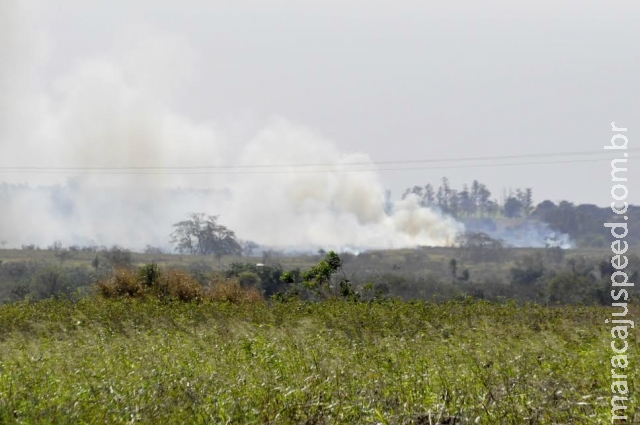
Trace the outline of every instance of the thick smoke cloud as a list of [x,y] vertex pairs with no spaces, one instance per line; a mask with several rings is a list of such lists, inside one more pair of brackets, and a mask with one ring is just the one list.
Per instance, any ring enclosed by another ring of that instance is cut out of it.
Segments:
[[7,0],[0,3],[0,75],[0,150],[2,162],[6,163],[9,158],[24,157],[32,146],[26,143],[44,137],[47,128],[51,123],[47,122],[49,106],[48,97],[43,95],[40,74],[48,55],[48,47],[45,34],[34,25],[35,4],[28,0]]
[[[0,61],[0,167],[143,167],[241,164],[245,166],[295,164],[343,164],[371,162],[365,153],[343,153],[331,142],[283,118],[275,118],[247,142],[227,137],[223,126],[216,121],[196,122],[175,112],[173,105],[191,74],[197,69],[198,54],[182,39],[138,27],[125,32],[108,51],[99,52],[71,66],[63,75],[51,81],[45,79],[49,47],[29,2],[9,0],[0,4],[0,39],[4,40]],[[238,236],[271,246],[342,248],[392,248],[421,245],[441,245],[451,243],[462,225],[420,206],[413,197],[394,204],[390,214],[385,206],[384,190],[378,175],[374,171],[347,172],[309,168],[299,173],[300,168],[273,168],[278,173],[255,173],[256,168],[239,169],[238,173],[181,174],[165,171],[154,174],[134,175],[125,172],[93,174],[84,170],[78,175],[44,173],[36,171],[0,174],[0,237],[12,246],[35,243],[46,246],[56,239],[66,244],[118,244],[138,249],[147,244],[166,246],[171,226],[190,212],[205,212],[220,215],[221,222],[236,230]]]
[[[387,216],[384,207],[384,191],[378,175],[371,171],[347,172],[312,172],[318,167],[310,167],[310,172],[285,172],[269,175],[242,175],[233,185],[233,196],[231,220],[238,229],[251,224],[247,231],[260,241],[265,240],[272,244],[301,246],[318,245],[326,247],[371,247],[384,248],[444,244],[451,242],[461,226],[454,221],[443,217],[428,209],[419,207],[417,199],[412,198],[396,203],[393,212]],[[288,164],[335,164],[338,169],[355,169],[345,164],[371,162],[366,154],[342,154],[334,144],[315,135],[306,129],[293,126],[282,119],[274,121],[249,143],[243,153],[243,164],[283,163]]]

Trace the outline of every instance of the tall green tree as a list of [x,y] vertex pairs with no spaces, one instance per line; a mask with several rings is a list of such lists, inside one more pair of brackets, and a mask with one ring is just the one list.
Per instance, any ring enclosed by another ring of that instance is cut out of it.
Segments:
[[505,217],[512,218],[520,217],[522,213],[523,206],[521,202],[515,197],[511,196],[506,201],[503,208],[503,213]]
[[242,248],[238,241],[234,232],[226,227],[218,223],[218,216],[207,215],[203,213],[191,213],[188,219],[172,225],[176,229],[172,232],[170,242],[174,245],[177,252],[195,255],[213,255],[219,259],[226,255],[240,255],[242,252]]

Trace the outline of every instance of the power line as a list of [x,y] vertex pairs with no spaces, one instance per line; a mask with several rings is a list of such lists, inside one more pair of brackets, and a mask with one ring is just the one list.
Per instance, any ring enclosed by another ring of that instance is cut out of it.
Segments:
[[[118,169],[102,169],[96,168],[92,169],[88,168],[79,170],[75,169],[53,169],[50,171],[45,171],[41,169],[22,169],[1,171],[0,173],[23,174],[61,174],[66,175],[70,174],[81,175],[222,175],[220,174],[233,175],[266,174],[297,174],[332,173],[373,172],[448,169],[475,168],[483,167],[488,168],[511,166],[534,165],[571,164],[577,163],[598,162],[603,160],[600,158],[594,159],[520,162],[510,163],[469,164],[442,166],[416,167],[380,168],[340,169],[341,168],[314,170],[238,170],[208,171],[145,171],[146,169],[126,171]],[[637,157],[626,158],[632,159]]]
[[[285,168],[326,167],[368,166],[402,164],[409,164],[480,161],[514,159],[537,158],[547,158],[567,156],[585,156],[610,154],[610,152],[601,151],[582,151],[547,153],[491,156],[452,158],[427,159],[384,161],[356,162],[337,164],[326,163],[306,164],[265,164],[243,165],[215,165],[193,166],[130,166],[108,167],[52,167],[30,166],[4,166],[0,169],[11,172],[34,171],[62,171],[66,173],[72,171],[113,171],[138,170],[213,170],[217,169],[226,170],[236,169]],[[633,152],[640,151],[640,148],[627,149],[627,152]],[[398,169],[377,169],[381,171],[396,170]],[[591,160],[579,160],[576,162],[587,162]],[[420,168],[401,168],[405,169],[422,169]],[[336,171],[334,168],[326,171]],[[463,168],[461,165],[454,168]]]

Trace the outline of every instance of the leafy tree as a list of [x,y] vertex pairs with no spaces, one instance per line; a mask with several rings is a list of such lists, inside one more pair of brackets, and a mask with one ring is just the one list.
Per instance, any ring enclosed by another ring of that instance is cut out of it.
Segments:
[[459,194],[459,199],[461,212],[462,212],[467,216],[471,216],[475,215],[477,210],[477,206],[475,201],[472,197],[467,185],[463,185],[463,190]]
[[[443,177],[440,185],[436,191],[431,184],[427,184],[423,187],[417,185],[410,188],[406,189],[402,196],[402,200],[411,194],[416,195],[420,200],[421,205],[426,207],[431,206],[438,206],[443,212],[457,216],[474,216],[479,213],[482,216],[487,215],[496,215],[498,211],[498,206],[496,202],[490,200],[491,193],[484,184],[474,180],[470,186],[464,185],[462,191],[459,192],[451,187],[447,178]],[[521,193],[526,195],[526,191]]]
[[543,275],[544,269],[522,268],[517,267],[510,270],[512,278],[512,282],[516,284],[527,285],[535,283]]
[[159,280],[161,275],[161,271],[159,267],[156,263],[153,263],[140,266],[137,271],[138,279],[144,287],[152,287],[156,285]]
[[482,204],[480,200],[480,198],[481,184],[476,180],[474,180],[471,185],[470,192],[470,198],[472,202],[477,206],[475,207],[481,208]]
[[553,202],[549,200],[545,200],[537,205],[532,214],[532,216],[538,218],[542,218],[547,216],[553,212],[557,207]]
[[[323,297],[327,297],[336,296],[338,293],[345,298],[354,300],[359,299],[359,294],[356,292],[346,274],[342,268],[342,260],[334,251],[330,251],[323,260],[320,261],[317,265],[302,273],[303,285],[308,289]],[[334,276],[341,272],[343,276],[336,284]]]
[[94,259],[91,264],[95,271],[97,275],[98,269],[100,264],[99,255],[96,255]]
[[406,199],[409,195],[413,194],[417,196],[418,198],[422,199],[423,195],[424,195],[422,187],[416,185],[412,188],[405,191],[402,196],[402,199]]
[[434,204],[435,200],[435,192],[431,184],[427,184],[424,189],[424,194],[422,204],[424,206],[430,206]]
[[61,268],[52,266],[49,266],[42,270],[36,275],[35,280],[37,293],[39,297],[44,299],[54,297],[64,296],[70,294],[71,288],[67,280],[67,276]]
[[436,196],[437,205],[443,212],[448,213],[450,212],[450,199],[452,194],[452,190],[449,184],[449,180],[445,177],[443,177],[441,186],[438,189]]
[[482,211],[486,212],[486,215],[493,217],[497,216],[500,210],[498,203],[494,200],[488,200],[484,206],[484,210]]
[[[293,285],[301,282],[300,273],[297,269],[284,273],[280,265],[266,265],[258,266],[254,263],[243,263],[233,262],[225,273],[226,278],[237,278],[241,283],[258,285],[265,297],[269,297],[278,293],[282,293],[286,291]],[[251,282],[256,278],[253,276],[257,276],[258,280]]]
[[610,261],[606,260],[605,260],[600,263],[598,269],[599,267],[600,274],[602,277],[606,277],[610,278],[610,276],[614,274],[617,270],[613,266]]
[[503,212],[505,217],[511,218],[515,218],[520,217],[522,213],[523,207],[522,203],[515,197],[511,196],[506,201],[503,208]]
[[484,184],[479,183],[477,180],[474,180],[471,190],[471,196],[473,200],[474,200],[481,215],[489,214],[490,215],[495,215],[497,205],[494,201],[490,201],[491,193]]
[[449,202],[449,212],[452,216],[457,217],[460,215],[460,199],[457,191],[456,190],[452,190],[450,191]]
[[452,258],[449,263],[449,267],[452,275],[452,279],[455,280],[457,277],[457,260],[454,258]]
[[567,304],[594,304],[598,297],[598,288],[596,282],[586,276],[569,273],[559,273],[550,279],[547,284],[549,296],[549,302],[552,305]]
[[464,269],[460,278],[459,279],[463,281],[468,282],[470,278],[470,273],[468,269]]
[[457,236],[455,241],[457,246],[461,249],[468,259],[476,261],[499,261],[503,259],[505,255],[504,243],[500,240],[492,238],[484,232],[472,232],[468,231]]
[[180,222],[173,225],[175,229],[172,233],[170,242],[176,245],[176,251],[180,253],[193,254],[191,255],[202,254],[206,249],[205,244],[206,236],[203,235],[206,232],[205,225],[206,218],[204,214],[191,213],[189,219]]
[[25,297],[31,293],[30,287],[28,282],[21,282],[15,286],[11,289],[10,294],[17,300],[21,300],[25,299]]
[[203,213],[192,213],[187,220],[174,224],[175,229],[171,236],[171,243],[176,245],[176,251],[194,255],[213,255],[219,260],[226,255],[240,255],[242,252],[242,248],[238,242],[233,231],[222,225],[218,224],[218,216],[207,216]]
[[522,206],[522,211],[524,216],[528,217],[533,210],[533,197],[531,188],[528,188],[523,191],[518,191],[518,195],[517,197],[520,202]]
[[131,251],[114,245],[109,249],[102,252],[103,257],[105,258],[111,267],[116,268],[128,268],[132,267],[133,263],[133,259]]

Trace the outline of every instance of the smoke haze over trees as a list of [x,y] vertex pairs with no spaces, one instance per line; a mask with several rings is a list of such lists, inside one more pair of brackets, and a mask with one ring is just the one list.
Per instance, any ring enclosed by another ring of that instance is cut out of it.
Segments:
[[[227,229],[244,240],[243,245],[229,244],[219,252],[253,251],[257,247],[250,244],[308,249],[353,247],[360,250],[374,248],[397,248],[424,245],[445,245],[453,243],[457,235],[464,231],[481,232],[517,247],[571,246],[600,248],[606,246],[610,238],[608,230],[601,224],[615,218],[610,209],[587,204],[577,205],[567,201],[555,202],[545,200],[536,204],[533,191],[529,188],[507,191],[498,199],[488,187],[476,180],[460,189],[453,188],[444,177],[438,187],[428,184],[407,189],[398,201],[393,202],[389,191],[362,191],[366,203],[340,204],[337,200],[348,194],[355,195],[349,181],[335,182],[336,189],[331,192],[298,192],[302,197],[299,203],[290,204],[289,200],[266,201],[267,210],[255,208],[244,201],[254,199],[250,193],[244,192],[245,199],[230,191],[154,190],[152,198],[131,196],[125,192],[129,205],[111,202],[122,197],[124,192],[111,189],[87,192],[80,186],[41,188],[0,184],[0,198],[8,208],[0,211],[5,218],[0,234],[4,247],[44,246],[52,240],[62,241],[69,246],[113,245],[120,244],[141,251],[149,248],[171,251],[176,245],[183,251],[211,252],[211,246],[198,246],[199,240],[193,237],[206,228],[213,232],[212,240],[229,240],[215,222],[201,214],[193,216],[175,229],[172,246],[166,230],[187,213],[182,209],[193,208],[197,211],[225,212]],[[28,216],[20,215],[20,220],[30,220],[21,227],[9,226],[13,209],[28,201],[30,208],[43,208]],[[630,206],[628,211],[630,230],[640,221],[640,207]],[[307,190],[304,182],[292,180],[289,189]],[[630,232],[630,244],[638,244],[638,232]],[[90,223],[96,216],[104,229]],[[320,190],[324,176],[315,188]],[[264,195],[268,197],[269,189],[264,188]],[[229,215],[236,208],[239,214]]]
[[[436,190],[430,183],[423,186],[415,186],[406,190],[402,195],[403,199],[412,196],[417,197],[421,206],[434,208],[459,220],[468,231],[483,232],[517,247],[543,247],[547,245],[566,247],[574,246],[599,248],[606,247],[611,238],[610,231],[602,225],[606,222],[620,220],[608,207],[600,207],[590,204],[575,205],[565,200],[555,203],[547,199],[535,205],[532,188],[510,190],[502,194],[502,200],[498,200],[485,185],[476,180],[458,190],[450,186],[449,181],[445,176]],[[628,211],[630,229],[635,228],[640,220],[640,207],[630,205]],[[630,244],[640,244],[639,232],[630,233]]]

